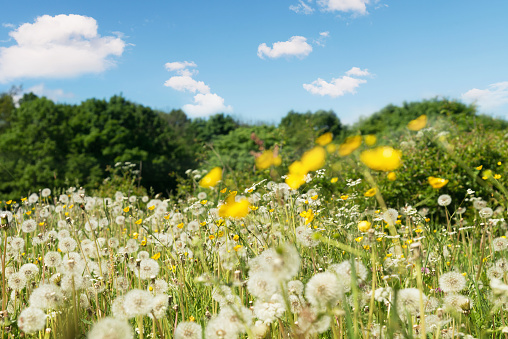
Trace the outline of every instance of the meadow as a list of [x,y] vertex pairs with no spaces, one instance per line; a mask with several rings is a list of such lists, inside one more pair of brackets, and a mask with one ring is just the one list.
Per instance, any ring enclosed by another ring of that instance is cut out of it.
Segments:
[[277,149],[265,149],[255,156],[255,174],[230,172],[226,166],[188,170],[180,183],[179,194],[166,199],[149,193],[137,195],[136,165],[124,162],[115,165],[120,174],[99,191],[77,187],[42,189],[20,198],[0,202],[2,310],[1,338],[92,338],[96,339],[163,338],[504,338],[508,337],[507,230],[506,218],[508,193],[505,188],[506,132],[477,129],[465,132],[439,120],[429,121],[427,115],[421,115],[404,126],[403,136],[395,139],[381,138],[373,134],[353,135],[337,142],[331,133],[321,134],[286,170]]

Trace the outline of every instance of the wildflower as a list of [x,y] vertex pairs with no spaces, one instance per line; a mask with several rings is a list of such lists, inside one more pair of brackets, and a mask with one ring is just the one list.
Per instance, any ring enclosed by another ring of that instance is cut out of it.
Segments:
[[392,171],[396,169],[401,166],[401,151],[393,149],[392,147],[386,146],[382,146],[374,149],[365,150],[360,154],[360,158],[363,163],[368,167],[374,170],[381,171]]
[[64,297],[60,287],[53,284],[42,284],[31,293],[29,300],[29,304],[40,309],[49,309],[56,310],[63,302]]
[[144,280],[149,279],[153,276],[157,276],[159,272],[160,268],[158,262],[153,259],[145,259],[141,261],[139,269],[139,277]]
[[201,339],[202,337],[202,329],[201,325],[194,322],[180,322],[176,328],[174,334],[174,338],[177,339]]
[[88,339],[130,339],[134,338],[134,334],[130,325],[126,320],[109,317],[107,317],[100,320],[93,326],[91,331],[88,334]]
[[23,232],[27,233],[31,233],[35,231],[37,227],[37,223],[32,219],[28,219],[23,222],[21,228]]
[[495,174],[494,176],[494,180],[495,179],[497,180],[501,178],[501,175],[499,174]]
[[44,264],[48,267],[56,267],[60,265],[62,260],[60,253],[55,251],[50,251],[45,254],[44,260]]
[[424,114],[413,120],[409,122],[407,126],[408,128],[409,129],[413,131],[418,131],[422,129],[426,126],[427,122],[427,116]]
[[304,287],[303,283],[299,280],[291,280],[293,281],[289,281],[287,285],[288,291],[291,294],[302,295],[303,293]]
[[446,194],[445,194],[438,197],[438,204],[441,206],[448,206],[451,202],[452,200],[450,196]]
[[480,217],[485,218],[489,218],[493,215],[493,211],[492,209],[488,207],[483,207],[479,212]]
[[338,177],[334,177],[329,181],[332,183],[336,183],[338,181]]
[[151,312],[148,317],[153,318],[154,315],[156,319],[160,319],[164,318],[168,309],[169,305],[169,301],[167,295],[163,294],[159,294],[153,298],[152,304],[152,308],[153,316]]
[[254,313],[259,320],[268,325],[274,321],[278,318],[282,317],[285,312],[285,303],[283,297],[279,294],[274,294],[268,302],[264,302],[260,300],[256,300],[254,304]]
[[167,292],[169,287],[168,283],[165,280],[161,279],[156,279],[154,284],[153,285],[153,292],[157,295],[159,294],[163,294]]
[[19,271],[20,273],[24,274],[27,279],[30,280],[34,279],[37,274],[39,273],[39,269],[36,265],[31,263],[27,263],[22,266],[21,267]]
[[219,208],[219,217],[226,217],[238,219],[244,218],[249,212],[249,208],[250,204],[248,199],[244,198],[237,202],[234,196],[229,196],[226,200],[225,204],[221,205]]
[[43,330],[46,324],[46,314],[41,309],[31,306],[22,311],[18,317],[17,323],[19,328],[24,332],[28,334],[32,334],[38,331]]
[[360,147],[362,141],[362,137],[359,135],[355,136],[352,136],[345,139],[344,143],[342,143],[339,147],[339,148],[338,152],[340,156],[346,156],[350,154],[354,151],[359,147]]
[[[341,277],[344,291],[346,292],[350,291],[351,287],[352,279],[352,271],[351,262],[348,260],[338,264],[333,264],[328,267],[328,271],[329,270],[336,273],[338,277]],[[355,274],[359,282],[362,282],[366,280],[368,275],[368,271],[361,261],[355,259]]]
[[205,329],[205,337],[211,339],[222,339],[237,338],[238,334],[236,330],[232,325],[232,324],[222,317],[218,317],[216,316],[209,321]]
[[466,312],[470,311],[473,305],[471,300],[466,296],[458,294],[448,294],[444,299],[444,305],[448,308],[457,312]]
[[269,300],[272,295],[276,293],[278,288],[276,280],[272,278],[271,274],[265,271],[261,271],[250,274],[247,283],[247,288],[250,293],[256,297],[265,300]]
[[[397,310],[400,316],[404,317],[407,312],[410,315],[415,315],[419,313],[420,309],[419,310],[420,304],[420,291],[416,288],[406,288],[398,291],[397,300]],[[424,303],[426,302],[427,298],[424,294],[422,294]]]
[[443,292],[447,293],[452,292],[458,292],[462,290],[466,287],[466,278],[461,274],[457,272],[449,272],[440,276],[439,281],[439,286]]
[[386,223],[390,225],[394,225],[397,221],[398,217],[398,211],[394,209],[387,209],[383,214],[383,219]]
[[507,237],[499,237],[494,239],[493,239],[492,243],[494,252],[495,251],[502,251],[507,249],[508,247],[508,239],[505,238]]
[[481,166],[476,167],[476,170],[482,170],[483,166],[484,165],[479,165]]
[[366,191],[364,194],[365,197],[371,197],[375,195],[377,190],[375,187],[373,188],[372,188]]
[[21,272],[17,272],[11,274],[8,279],[8,287],[14,290],[19,291],[23,289],[26,286],[27,282],[26,275]]
[[279,166],[281,163],[281,157],[278,155],[274,154],[274,152],[270,150],[267,150],[257,157],[255,159],[256,168],[260,169],[261,170],[268,168],[273,165],[274,166]]
[[377,139],[375,135],[371,134],[364,136],[365,144],[369,146],[373,146],[376,143]]
[[431,176],[428,179],[429,184],[434,188],[438,189],[444,187],[449,181],[449,180],[441,178],[439,178]]
[[41,193],[42,197],[46,197],[45,198],[51,195],[51,190],[48,188],[44,188]]
[[358,224],[358,228],[360,232],[367,232],[371,227],[371,223],[368,221],[367,221],[363,220],[365,221],[360,221]]
[[222,179],[222,169],[219,167],[215,167],[206,175],[200,180],[199,185],[202,187],[206,188],[210,188],[216,186],[218,182]]
[[309,224],[314,218],[314,213],[311,208],[306,211],[302,211],[300,214],[301,217],[305,218],[305,225]]
[[341,300],[342,294],[342,288],[336,274],[330,272],[316,273],[308,282],[305,289],[305,295],[308,301],[315,307],[324,307],[326,306],[333,307]]
[[319,145],[322,146],[324,146],[330,143],[333,139],[333,134],[330,132],[328,132],[321,135],[321,136],[317,138],[315,142]]
[[147,315],[152,309],[152,302],[153,298],[149,292],[147,291],[137,289],[133,289],[125,295],[124,304],[123,306],[125,310],[126,315],[130,318]]

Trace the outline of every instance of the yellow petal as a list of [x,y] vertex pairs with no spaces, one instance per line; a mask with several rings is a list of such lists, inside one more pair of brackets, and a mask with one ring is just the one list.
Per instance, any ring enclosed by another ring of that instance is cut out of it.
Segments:
[[200,187],[208,188],[216,186],[218,182],[222,179],[222,169],[219,167],[215,167],[204,177],[203,177],[199,183]]
[[316,143],[321,146],[324,146],[330,143],[333,139],[333,135],[331,132],[327,132],[316,139]]
[[413,131],[418,131],[422,129],[426,126],[427,122],[427,117],[426,115],[422,115],[416,119],[409,122],[407,126],[408,128],[409,129]]
[[374,149],[364,151],[360,154],[360,158],[363,163],[370,168],[374,170],[381,171],[392,171],[396,169],[401,166],[401,151],[393,149],[392,147],[386,146],[382,146]]
[[340,156],[346,156],[350,154],[360,146],[362,141],[362,138],[359,134],[358,136],[354,136],[346,138],[345,142],[339,146],[339,151],[338,151]]

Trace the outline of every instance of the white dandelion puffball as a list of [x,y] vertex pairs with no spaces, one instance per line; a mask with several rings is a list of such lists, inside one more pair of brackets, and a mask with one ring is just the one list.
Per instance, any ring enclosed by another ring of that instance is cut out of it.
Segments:
[[176,339],[201,339],[202,337],[202,326],[194,322],[180,322],[176,328],[175,330],[174,337]]
[[153,302],[153,298],[150,292],[142,290],[137,289],[133,289],[125,295],[124,304],[125,313],[127,314],[128,318],[132,318],[138,316],[143,316],[148,314],[152,309]]
[[342,296],[342,287],[335,273],[327,272],[322,272],[324,273],[319,273],[313,276],[308,282],[305,289],[305,295],[308,301],[314,306],[318,307],[329,306],[333,307],[339,302]]
[[28,219],[23,222],[21,228],[24,233],[30,233],[34,232],[37,228],[37,223],[32,219]]
[[448,206],[452,202],[452,198],[448,195],[446,194],[444,194],[438,197],[438,204],[441,206]]
[[394,225],[397,221],[398,217],[398,211],[394,209],[387,209],[383,214],[383,220],[390,225]]
[[461,274],[457,272],[449,272],[440,276],[439,281],[439,286],[442,291],[446,293],[454,292],[458,292],[464,289],[467,285],[466,278]]
[[93,326],[91,331],[88,334],[88,339],[130,339],[134,338],[133,332],[131,327],[127,321],[125,320],[107,317],[102,319]]
[[492,209],[488,207],[485,207],[481,209],[480,208],[479,213],[480,217],[484,218],[488,218],[492,217],[493,213],[493,211]]
[[38,331],[43,330],[46,324],[46,314],[41,309],[34,307],[30,306],[22,311],[18,318],[17,323],[19,328],[24,332],[28,334],[32,334]]

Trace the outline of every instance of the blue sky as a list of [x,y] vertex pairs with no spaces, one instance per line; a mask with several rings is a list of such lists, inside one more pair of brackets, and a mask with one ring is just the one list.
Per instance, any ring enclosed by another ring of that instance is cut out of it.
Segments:
[[0,93],[16,85],[61,102],[78,103],[91,97],[108,98],[118,93],[135,102],[166,111],[182,107],[190,117],[206,116],[224,111],[243,121],[276,123],[291,110],[302,112],[333,109],[344,123],[351,123],[391,103],[395,104],[437,96],[477,103],[481,112],[503,117],[508,116],[508,42],[508,1],[432,0],[409,1],[373,0],[274,0],[243,1],[239,0],[137,1],[21,1],[4,2],[0,16]]

